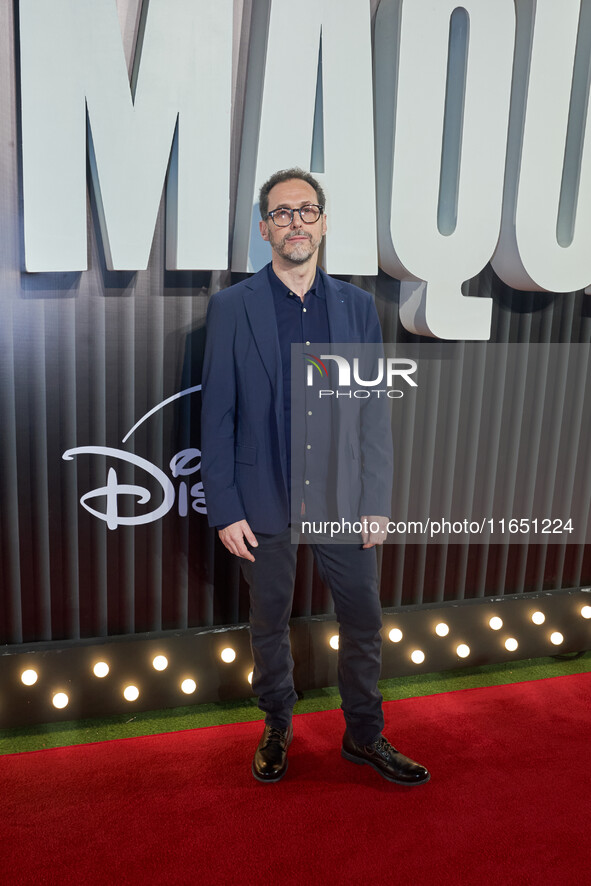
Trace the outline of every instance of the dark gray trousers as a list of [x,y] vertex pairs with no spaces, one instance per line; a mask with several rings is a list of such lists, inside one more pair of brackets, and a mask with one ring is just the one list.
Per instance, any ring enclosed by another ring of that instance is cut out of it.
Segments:
[[[365,550],[358,544],[311,544],[320,576],[330,589],[334,600],[336,617],[339,624],[338,683],[346,725],[354,739],[361,744],[370,744],[383,729],[382,697],[377,687],[381,666],[381,610],[377,581],[376,548]],[[289,528],[284,532],[273,536],[257,534],[258,547],[251,549],[256,562],[241,560],[242,569],[250,590],[250,620],[251,642],[254,661],[253,690],[259,697],[259,706],[265,713],[265,723],[284,729],[291,721],[293,705],[297,699],[292,678],[293,663],[289,633],[296,565],[297,545],[291,543],[291,532]]]

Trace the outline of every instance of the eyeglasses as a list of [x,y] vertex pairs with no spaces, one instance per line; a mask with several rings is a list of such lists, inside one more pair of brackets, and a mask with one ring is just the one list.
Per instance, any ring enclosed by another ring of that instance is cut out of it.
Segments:
[[291,209],[285,207],[281,207],[268,213],[266,217],[270,217],[276,226],[281,227],[289,226],[293,222],[294,212],[298,212],[302,221],[306,224],[311,224],[315,223],[323,212],[324,206],[313,204],[308,204],[299,208]]

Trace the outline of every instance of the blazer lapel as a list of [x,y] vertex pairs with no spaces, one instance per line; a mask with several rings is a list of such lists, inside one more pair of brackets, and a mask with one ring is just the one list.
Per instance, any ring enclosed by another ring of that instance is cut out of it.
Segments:
[[267,277],[267,268],[263,269],[245,282],[247,290],[243,297],[246,311],[254,340],[270,379],[275,388],[280,378],[280,353],[272,292]]
[[340,283],[321,271],[327,303],[327,309],[330,334],[330,341],[334,343],[347,342],[350,337],[349,319],[347,307],[343,293],[341,290]]
[[272,385],[274,404],[278,427],[282,462],[286,461],[284,441],[285,433],[282,429],[284,421],[282,369],[274,302],[266,267],[245,282],[246,291],[243,297],[246,312],[255,343]]

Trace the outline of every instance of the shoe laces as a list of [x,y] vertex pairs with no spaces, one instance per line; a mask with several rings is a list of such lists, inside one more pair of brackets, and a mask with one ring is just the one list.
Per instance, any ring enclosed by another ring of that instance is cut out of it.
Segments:
[[393,747],[389,741],[381,734],[377,740],[373,743],[372,747],[379,753],[386,756],[392,754],[397,753],[397,749]]
[[287,730],[283,730],[276,727],[271,726],[268,732],[266,742],[266,746],[273,742],[284,742],[287,734]]

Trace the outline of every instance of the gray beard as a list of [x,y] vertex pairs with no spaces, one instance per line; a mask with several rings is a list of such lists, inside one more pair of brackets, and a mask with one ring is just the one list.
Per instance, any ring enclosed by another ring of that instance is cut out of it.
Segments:
[[308,243],[299,245],[288,251],[287,243],[283,243],[281,250],[277,250],[281,256],[295,264],[302,264],[308,260],[313,255],[316,250],[310,248],[313,240],[309,239]]
[[289,260],[295,264],[301,264],[308,260],[313,253],[309,249],[302,245],[303,246],[298,247],[289,253],[285,252],[284,257]]

